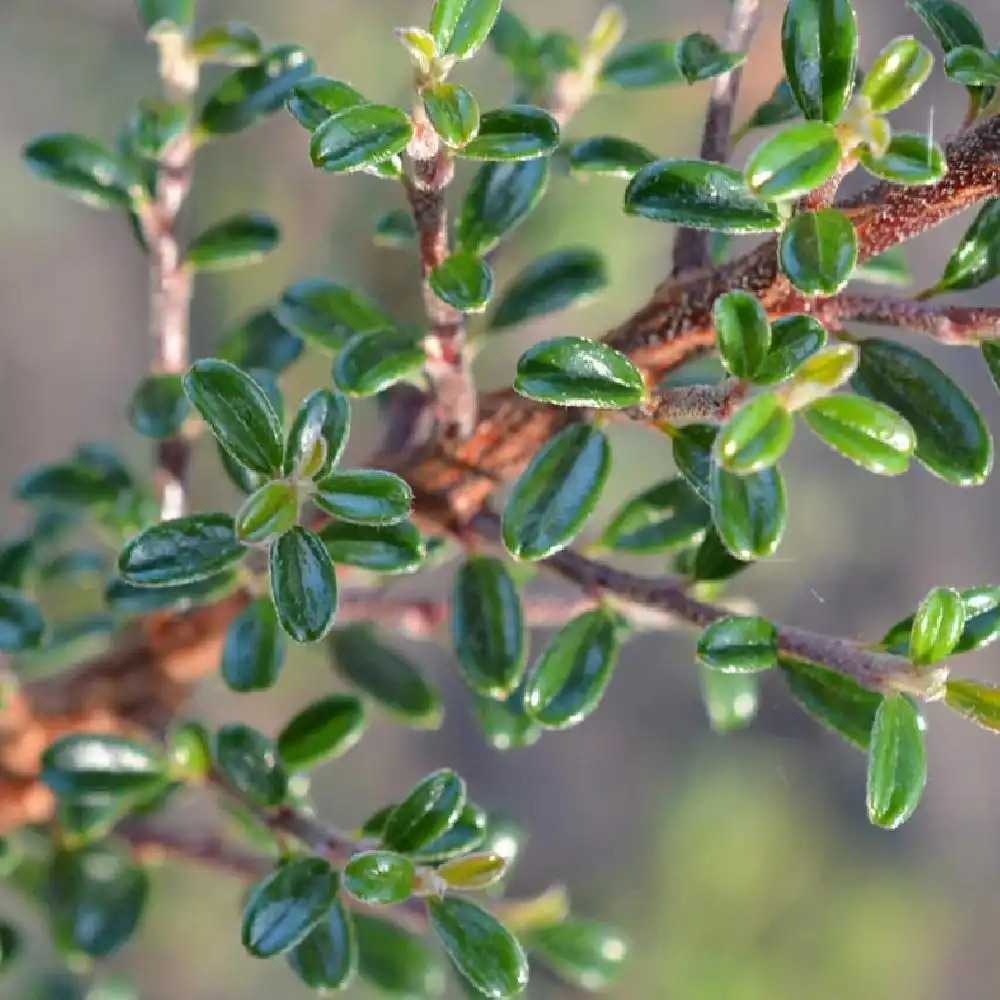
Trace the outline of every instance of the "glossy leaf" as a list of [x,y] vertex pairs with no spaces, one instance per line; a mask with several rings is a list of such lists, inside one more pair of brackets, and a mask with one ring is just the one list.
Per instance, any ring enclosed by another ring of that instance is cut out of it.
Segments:
[[928,135],[905,132],[894,132],[884,156],[876,157],[863,147],[859,152],[859,158],[863,166],[876,177],[907,185],[925,185],[935,183],[945,176],[947,167],[943,151]]
[[252,601],[233,621],[226,632],[221,661],[221,676],[231,690],[245,692],[268,689],[276,682],[283,668],[285,656],[285,638],[279,628],[273,604],[269,598],[265,597]]
[[[305,474],[315,480],[324,478],[340,461],[350,433],[351,415],[349,403],[343,394],[325,389],[319,389],[310,394],[300,405],[291,426],[285,448],[283,470],[286,475]],[[317,446],[321,454],[321,460],[316,462]]]
[[598,608],[578,616],[556,633],[533,666],[526,682],[524,698],[525,709],[529,715],[547,729],[569,728],[581,722],[597,708],[609,683],[617,661],[627,624],[619,612]]
[[311,278],[301,280],[286,288],[282,295],[277,311],[278,318],[297,334],[324,350],[339,351],[354,334],[395,329],[395,321],[372,300],[355,289],[326,278]]
[[761,197],[769,199],[792,199],[800,197],[819,187],[835,173],[842,157],[841,147],[832,126],[822,122],[805,122],[788,128],[760,145],[751,155],[745,170],[750,188]]
[[382,834],[382,843],[387,849],[404,853],[416,851],[433,841],[455,824],[461,814],[466,798],[465,783],[454,771],[441,768],[422,779],[391,812],[387,818]]
[[416,232],[411,212],[404,209],[386,211],[376,221],[373,240],[376,246],[398,248],[405,247],[415,242]]
[[776,319],[771,326],[771,343],[767,354],[752,378],[758,385],[774,385],[792,376],[805,361],[825,346],[827,339],[827,329],[814,317],[804,314],[794,314]]
[[467,855],[447,861],[436,870],[436,875],[443,880],[449,888],[468,891],[486,888],[500,880],[505,873],[507,865],[505,859],[496,853],[480,852]]
[[967,679],[951,678],[946,682],[945,701],[948,706],[968,720],[990,731],[1000,732],[1000,688]]
[[361,739],[366,723],[363,705],[355,696],[336,694],[312,702],[293,717],[282,730],[277,739],[278,752],[287,767],[293,770],[309,769],[326,760],[342,756]]
[[477,172],[466,193],[459,215],[456,234],[459,245],[470,253],[483,254],[495,248],[501,239],[519,225],[538,204],[547,187],[550,170],[548,160],[543,158],[528,161],[487,163]]
[[245,544],[260,544],[272,541],[293,527],[298,517],[298,494],[294,484],[281,480],[266,482],[246,499],[236,514],[235,523],[237,537]]
[[301,643],[316,642],[328,633],[333,624],[338,599],[337,582],[333,561],[330,554],[319,537],[307,528],[297,526],[287,532],[271,544],[269,551],[269,569],[270,589],[281,628],[295,641]]
[[547,442],[538,452],[515,485],[503,513],[502,530],[504,545],[516,559],[541,560],[568,545],[580,530],[598,502],[610,470],[610,447],[604,433],[587,424],[572,424]]
[[846,108],[854,87],[858,48],[858,31],[856,17],[851,0],[789,0],[783,19],[781,35],[782,52],[787,78],[798,103],[807,118],[835,123]]
[[474,903],[458,897],[446,897],[439,899],[428,899],[427,906],[431,924],[448,957],[469,983],[482,995],[499,1000],[516,995],[526,987],[528,976],[527,959],[517,939],[492,915]]
[[675,478],[660,482],[633,497],[614,515],[601,540],[602,545],[617,551],[646,554],[670,551],[699,542],[703,537],[710,520],[710,510],[683,479]]
[[138,181],[131,176],[127,164],[108,148],[89,137],[68,133],[52,133],[37,137],[24,148],[23,155],[29,167],[38,175],[57,184],[69,194],[91,206],[99,208],[128,207],[131,202],[130,187]]
[[113,578],[106,587],[104,597],[109,608],[124,614],[140,613],[208,603],[222,598],[235,589],[238,583],[238,575],[231,570],[225,570],[191,583],[177,586],[166,585],[142,586],[133,585],[119,578]]
[[727,673],[751,673],[777,666],[778,638],[777,631],[772,623],[759,617],[727,617],[711,624],[703,631],[698,640],[697,653],[699,660],[711,669]]
[[866,798],[869,818],[873,824],[888,829],[895,829],[909,818],[918,805],[926,783],[926,764],[922,721],[913,703],[907,697],[893,696],[883,699],[876,713],[870,741]]
[[443,706],[440,696],[413,664],[394,649],[379,642],[365,626],[351,626],[332,631],[328,639],[336,672],[368,697],[407,724],[420,729],[434,729],[441,725]]
[[287,962],[298,978],[309,988],[319,991],[342,989],[349,984],[357,968],[358,953],[353,920],[339,896],[326,914],[303,938],[286,953]]
[[266,958],[286,952],[304,939],[306,935],[321,922],[334,904],[338,887],[338,876],[325,859],[317,857],[300,857],[282,864],[254,887],[244,910],[242,925],[242,944],[253,957]]
[[860,352],[853,343],[841,343],[824,348],[805,360],[791,378],[778,390],[784,398],[786,407],[793,412],[803,409],[815,400],[825,398],[844,385],[853,377],[858,367]]
[[480,122],[480,112],[478,104],[470,91],[459,85],[447,83],[441,83],[424,89],[421,94],[425,112],[435,131],[448,146],[460,148],[467,144],[478,133]]
[[90,465],[83,462],[70,460],[64,463],[37,468],[19,479],[15,488],[15,498],[28,503],[56,504],[67,507],[95,507],[115,503],[131,485],[130,479]]
[[950,256],[937,290],[962,290],[976,288],[996,277],[1000,272],[1000,197],[986,201]]
[[673,440],[673,457],[678,470],[703,502],[710,505],[711,499],[710,475],[713,462],[712,457],[712,450],[718,431],[715,427],[703,424],[692,424],[680,429]]
[[260,213],[245,213],[236,215],[214,225],[200,234],[187,249],[184,259],[186,265],[196,270],[223,270],[257,262],[277,247],[280,240],[280,231],[275,223],[267,216]]
[[992,465],[993,452],[992,441],[979,413],[956,383],[927,358],[907,346],[886,340],[870,339],[860,342],[860,365],[851,383],[856,392],[885,404],[905,418],[914,430],[917,440],[915,454],[918,460],[937,476],[958,485],[976,485],[984,482]]
[[946,52],[958,46],[967,44],[983,47],[987,44],[982,30],[974,18],[963,5],[951,0],[907,0],[907,6],[916,13],[935,36]]
[[139,383],[132,395],[127,414],[129,423],[137,433],[156,439],[168,438],[177,434],[191,411],[190,404],[184,392],[180,375],[163,373],[148,376]]
[[484,311],[492,296],[494,287],[494,278],[490,266],[483,258],[464,250],[458,250],[431,271],[429,278],[431,288],[439,299],[460,312],[475,313]]
[[45,633],[45,621],[36,605],[13,588],[0,584],[0,652],[20,652],[40,646]]
[[650,163],[637,172],[626,189],[624,203],[626,213],[689,227],[735,233],[763,232],[781,228],[781,219],[776,206],[753,193],[741,172],[729,166],[698,160],[666,159]]
[[524,704],[524,682],[503,702],[481,696],[473,696],[473,706],[479,726],[487,746],[500,752],[531,746],[543,735],[543,729],[526,711]]
[[367,526],[334,522],[321,529],[320,537],[334,562],[381,573],[410,573],[419,568],[424,560],[423,544],[418,531],[411,523],[406,522],[385,526]]
[[166,761],[161,753],[132,740],[117,735],[79,734],[62,737],[47,747],[42,757],[42,778],[56,795],[81,798],[107,796],[118,797],[148,792],[162,786],[166,777]]
[[602,991],[611,986],[619,975],[628,953],[628,944],[616,929],[604,924],[571,916],[562,922],[538,928],[532,931],[525,941],[531,952],[563,979],[587,991]]
[[[1000,638],[1000,586],[986,586],[970,588],[959,591],[963,604],[964,624],[961,635],[954,649],[955,653],[969,652],[987,646]],[[909,615],[893,626],[883,638],[881,644],[887,651],[906,657],[910,656],[910,639],[915,615]]]
[[543,109],[529,105],[512,105],[481,114],[478,134],[457,152],[464,158],[488,160],[526,160],[548,155],[554,151],[559,141],[559,125],[555,118]]
[[401,1000],[421,1000],[440,996],[444,993],[445,983],[443,972],[434,953],[420,937],[389,921],[380,919],[364,913],[352,914],[357,941],[360,976],[377,989]]
[[475,692],[502,701],[517,687],[525,670],[527,650],[522,608],[516,584],[502,561],[491,557],[471,557],[458,571],[453,585],[451,603],[451,640],[464,679]]
[[327,118],[314,132],[310,145],[310,156],[314,165],[330,173],[351,172],[376,165],[403,151],[412,137],[413,125],[406,113],[392,107],[368,103],[348,107]]
[[729,71],[742,63],[746,57],[744,53],[727,52],[711,35],[699,31],[687,35],[678,43],[675,54],[676,61],[682,75],[689,84],[713,78]]
[[628,89],[641,89],[683,82],[684,78],[678,64],[676,43],[667,41],[645,41],[617,50],[605,62],[601,70],[601,83]]
[[801,116],[801,110],[798,104],[786,77],[782,77],[767,100],[758,105],[750,117],[738,132],[740,136],[756,128],[768,127],[784,123]]
[[220,345],[219,356],[245,369],[263,369],[276,373],[282,372],[297,360],[302,352],[304,342],[279,319],[273,310],[265,309],[252,314],[228,333]]
[[[460,814],[458,819],[448,830],[411,855],[422,863],[435,863],[465,854],[482,846],[486,837],[487,829],[487,817],[483,810],[467,801]],[[490,700],[491,704],[498,705],[502,703]]]
[[933,66],[933,57],[928,49],[911,35],[898,38],[882,49],[869,70],[860,89],[860,94],[870,102],[871,110],[878,114],[884,114],[897,108],[912,98],[925,81]]
[[851,460],[871,472],[884,475],[899,475],[906,471],[917,443],[913,429],[905,419],[887,406],[862,397],[842,395],[817,400],[803,409],[803,418],[812,431],[826,443]]
[[1000,57],[986,49],[967,45],[955,47],[948,53],[945,62],[945,69],[949,77],[969,87],[994,87],[1000,85]]
[[631,178],[641,168],[654,161],[656,157],[647,149],[634,141],[615,136],[608,135],[595,137],[574,143],[565,148],[569,169],[582,175],[599,175],[615,177]]
[[759,472],[776,464],[790,445],[794,431],[794,419],[784,406],[780,397],[775,393],[765,393],[754,398],[745,404],[734,414],[716,437],[713,449],[714,459],[728,471],[741,475]]
[[645,395],[646,389],[642,374],[626,356],[601,342],[579,337],[561,337],[541,342],[528,349],[519,359],[514,387],[516,391],[533,399],[558,405],[616,409],[638,404]]
[[829,296],[838,293],[852,276],[858,258],[858,240],[853,224],[847,216],[833,208],[800,213],[791,221],[782,234],[779,247],[779,257],[782,270],[796,288],[808,295]]
[[436,0],[431,14],[430,29],[438,50],[443,55],[452,55],[460,59],[469,59],[484,43],[492,30],[501,6],[501,0]]
[[393,329],[358,334],[351,339],[337,357],[334,367],[334,378],[338,387],[349,395],[356,396],[374,395],[385,390],[397,382],[417,372],[424,365],[425,355],[421,342],[409,332]]
[[912,662],[918,666],[931,664],[944,659],[954,650],[962,636],[965,623],[965,609],[961,594],[955,588],[935,587],[928,594],[916,612],[910,634],[909,649]]
[[785,486],[779,470],[773,467],[748,475],[739,476],[715,466],[711,474],[711,488],[713,521],[728,550],[740,560],[767,558],[775,553],[783,535],[787,517]]
[[699,676],[701,690],[709,723],[714,732],[727,733],[745,728],[756,717],[760,700],[760,682],[755,673],[725,673],[700,665]]
[[402,902],[411,896],[416,878],[416,867],[408,857],[389,851],[375,850],[355,854],[344,867],[344,886],[357,900],[370,905],[382,905]]
[[257,805],[271,807],[280,805],[287,793],[288,778],[272,741],[256,730],[242,723],[234,723],[221,726],[215,736],[215,758],[217,767],[228,782],[242,795]]
[[367,469],[348,472],[332,473],[317,484],[317,491],[312,498],[316,505],[334,517],[354,523],[380,526],[393,524],[406,519],[411,511],[413,500],[412,490],[404,480],[392,473],[380,470]]
[[219,63],[231,66],[251,66],[259,62],[262,54],[262,46],[260,38],[250,26],[241,22],[228,22],[205,29],[192,43],[192,55],[201,62]]
[[717,299],[713,307],[713,316],[718,338],[719,350],[724,364],[732,375],[743,378],[750,378],[762,366],[770,348],[771,330],[766,312],[757,298],[749,293],[739,290],[724,294]]
[[176,586],[206,579],[229,567],[243,556],[246,550],[236,535],[233,518],[226,514],[196,514],[154,524],[129,541],[119,555],[118,570],[127,583],[140,586]]
[[322,76],[311,76],[295,85],[286,103],[286,107],[299,124],[312,133],[330,117],[346,109],[362,104],[370,103],[361,92],[346,82]]

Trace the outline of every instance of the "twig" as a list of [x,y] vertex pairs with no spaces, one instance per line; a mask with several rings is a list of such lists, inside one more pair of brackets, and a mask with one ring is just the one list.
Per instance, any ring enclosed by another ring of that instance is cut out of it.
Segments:
[[[733,115],[740,88],[743,70],[741,65],[714,79],[704,127],[700,155],[701,159],[721,163],[726,162],[731,154]],[[731,52],[747,51],[760,20],[760,0],[732,0],[725,37],[725,48]],[[677,236],[673,253],[673,274],[702,267],[709,263],[708,234],[705,230],[681,229]]]
[[727,378],[715,385],[696,385],[658,389],[653,391],[648,400],[641,404],[624,411],[624,415],[634,420],[656,424],[679,425],[689,423],[701,423],[720,424],[727,420],[745,398],[751,387],[749,383],[737,378]]

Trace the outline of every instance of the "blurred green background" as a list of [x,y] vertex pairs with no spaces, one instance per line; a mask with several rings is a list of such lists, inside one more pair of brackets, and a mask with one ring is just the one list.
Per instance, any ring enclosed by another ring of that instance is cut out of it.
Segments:
[[[903,830],[891,835],[868,827],[864,807],[864,758],[797,712],[775,677],[765,683],[760,719],[746,733],[715,737],[706,726],[687,634],[643,634],[629,646],[601,710],[577,730],[549,735],[531,749],[501,754],[485,748],[447,650],[407,644],[447,693],[448,713],[440,732],[415,734],[380,720],[351,756],[320,769],[314,784],[322,813],[342,826],[354,825],[432,767],[451,764],[466,776],[477,802],[516,813],[534,832],[513,887],[522,893],[565,881],[580,912],[620,922],[633,941],[633,957],[615,997],[743,1000],[981,998],[997,995],[1000,869],[1000,743],[938,709],[929,710],[930,782],[922,808]],[[148,449],[124,424],[124,403],[147,362],[145,266],[122,218],[78,206],[26,172],[19,150],[37,132],[71,129],[110,139],[135,99],[156,89],[153,52],[144,44],[131,0],[0,0],[0,481],[5,497],[14,478],[33,464],[59,458],[78,440],[111,439],[144,468]],[[892,481],[865,475],[802,435],[787,466],[793,518],[778,558],[745,574],[737,586],[777,618],[851,637],[876,637],[936,584],[964,586],[999,581],[995,482],[968,492],[945,486],[920,469]],[[281,115],[203,151],[184,226],[189,234],[236,210],[264,208],[284,226],[283,246],[260,267],[199,280],[194,308],[194,350],[205,355],[232,324],[298,277],[327,273],[377,294],[402,318],[420,316],[416,263],[411,252],[374,248],[370,236],[377,215],[402,203],[398,187],[366,177],[330,178],[311,169],[303,131]],[[304,997],[281,962],[257,963],[240,952],[236,918],[241,886],[201,869],[169,864],[156,878],[155,902],[139,939],[110,964],[134,977],[147,1000]],[[671,228],[621,215],[622,182],[559,180],[500,262],[501,282],[538,253],[571,243],[595,244],[610,258],[612,288],[593,306],[496,338],[477,362],[482,385],[507,384],[524,345],[556,334],[598,335],[640,303],[668,268]],[[321,72],[350,81],[373,99],[406,105],[409,70],[391,28],[427,22],[430,0],[202,0],[202,23],[229,18],[248,21],[270,42],[296,41],[312,51]],[[707,83],[695,87],[600,95],[569,127],[573,138],[609,132],[635,137],[660,155],[696,155]],[[240,718],[274,732],[296,706],[335,684],[320,654],[298,656],[272,695],[235,698],[211,680],[198,693],[199,706],[214,723]],[[631,40],[722,30],[726,0],[623,0]],[[621,431],[605,511],[634,490],[670,473],[669,448],[644,431]],[[749,62],[739,118],[769,94],[781,71],[776,32],[783,4],[765,0],[766,19]],[[924,31],[901,0],[858,0],[864,65],[895,34]],[[964,97],[936,71],[932,84],[899,116],[902,126],[925,127],[931,111],[939,140],[958,128]],[[587,31],[600,6],[598,0],[508,1],[534,27]],[[929,349],[977,398],[994,428],[1000,428],[1000,406],[974,351]],[[935,276],[967,219],[955,221],[911,246],[919,287]],[[458,74],[487,107],[502,103],[508,87],[496,61],[486,52]],[[193,504],[200,508],[234,501],[206,447],[194,473]],[[19,973],[0,985],[4,997],[27,997],[40,968],[54,961],[39,932]],[[310,354],[284,380],[291,401],[328,378],[327,361]],[[362,409],[351,451],[359,460],[378,435],[373,409]],[[966,0],[993,39],[1000,38],[1000,8],[994,0]],[[393,584],[411,595],[445,592],[447,572]],[[528,989],[533,998],[570,996],[572,992],[539,974]],[[16,897],[0,895],[0,907],[28,926],[41,926]],[[23,512],[0,500],[1,533],[15,533]],[[997,678],[995,646],[971,663],[981,676]],[[210,814],[185,821],[210,825]]]

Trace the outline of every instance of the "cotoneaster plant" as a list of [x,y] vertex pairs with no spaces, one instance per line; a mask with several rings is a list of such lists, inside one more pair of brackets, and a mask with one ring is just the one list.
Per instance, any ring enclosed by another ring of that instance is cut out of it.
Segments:
[[[851,0],[787,0],[780,31],[784,73],[770,98],[740,123],[733,112],[760,13],[758,0],[732,0],[726,35],[631,41],[618,8],[606,8],[586,38],[534,31],[496,0],[428,1],[426,23],[398,28],[401,75],[414,81],[409,107],[376,104],[296,44],[266,45],[247,24],[197,24],[194,0],[138,0],[139,19],[159,60],[162,93],[142,98],[113,138],[52,131],[26,145],[26,165],[70,195],[127,217],[150,270],[151,369],[121,411],[155,451],[155,478],[146,482],[107,447],[85,443],[63,461],[26,472],[15,493],[32,511],[31,529],[0,549],[0,646],[6,658],[0,734],[0,823],[4,872],[47,913],[54,940],[74,968],[116,952],[138,931],[149,899],[151,858],[167,853],[228,870],[250,884],[234,934],[254,957],[285,960],[289,974],[318,991],[347,989],[359,977],[390,996],[437,996],[451,974],[469,996],[517,996],[537,961],[584,991],[608,987],[627,953],[615,929],[571,911],[564,892],[510,900],[502,886],[517,858],[522,833],[449,767],[429,774],[349,832],[314,813],[308,788],[311,770],[350,751],[379,710],[418,730],[441,723],[440,694],[394,644],[392,632],[448,641],[489,745],[501,751],[583,722],[598,706],[632,629],[692,625],[709,723],[720,731],[750,723],[761,671],[780,671],[791,699],[868,755],[866,806],[872,824],[894,829],[917,809],[926,781],[924,712],[954,711],[988,730],[1000,730],[1000,689],[958,676],[962,655],[1000,638],[1000,585],[937,586],[911,614],[868,642],[829,637],[743,611],[725,593],[741,570],[780,551],[789,503],[780,461],[795,433],[813,435],[873,475],[900,475],[915,463],[956,487],[982,484],[993,466],[993,437],[967,393],[918,349],[919,335],[977,351],[1000,385],[1000,307],[958,306],[942,295],[981,287],[1000,273],[1000,54],[969,11],[951,0],[907,0],[914,33],[888,41],[867,68],[858,63],[858,21]],[[335,184],[385,184],[398,191],[398,208],[376,222],[375,239],[413,253],[427,316],[413,327],[364,292],[324,275],[299,279],[195,361],[189,356],[188,309],[200,273],[261,262],[280,241],[280,224],[257,210],[222,219],[184,245],[177,232],[201,149],[277,113],[302,125],[302,153]],[[495,257],[548,190],[581,177],[619,186],[625,213],[678,227],[671,268],[650,300],[604,336],[567,317],[565,335],[533,344],[519,359],[508,390],[478,393],[470,363],[502,331],[578,304],[607,286],[604,257],[595,247],[554,247],[501,289],[494,280]],[[278,679],[291,643],[324,643],[338,681],[273,733],[235,721],[212,732],[186,712],[190,689],[216,669],[233,692],[265,691]],[[579,135],[572,119],[591,97],[624,102],[635,88],[682,88],[711,80],[701,154],[692,158],[666,140]],[[605,427],[627,419],[672,439],[674,461],[614,514],[587,551],[573,544],[595,509],[615,457]],[[892,115],[919,91],[935,64],[967,92],[967,113],[947,144],[897,127]],[[909,282],[903,243],[965,209],[975,214],[935,285],[907,298],[864,288]],[[237,510],[192,510],[185,487],[194,439],[211,435],[219,465],[245,497]],[[360,469],[342,467],[355,398],[383,401],[385,443]],[[207,840],[163,820],[192,786],[214,795],[234,821]],[[396,597],[387,578],[448,560],[455,566],[450,600]],[[513,79],[509,103],[483,102],[460,82],[471,58],[500,59]],[[307,346],[329,356],[305,399],[284,400],[280,378]],[[575,600],[540,599],[514,563],[531,563],[579,588]],[[616,567],[618,555],[673,559],[672,575],[639,575]],[[451,220],[444,199],[460,160],[476,164]],[[13,913],[0,926],[0,965],[14,961],[19,942]],[[72,618],[65,587],[89,591],[101,610]],[[555,630],[540,656],[529,664],[527,630],[537,625]],[[900,340],[858,335],[852,321],[905,330]],[[837,196],[848,174],[872,176],[860,196]],[[209,63],[230,67],[207,93],[199,73]],[[750,153],[733,158],[734,142],[753,135]]]

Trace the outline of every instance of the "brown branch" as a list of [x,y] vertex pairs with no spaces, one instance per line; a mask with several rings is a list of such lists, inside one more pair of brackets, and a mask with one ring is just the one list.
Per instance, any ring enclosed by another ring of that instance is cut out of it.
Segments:
[[666,388],[654,390],[647,401],[623,412],[631,419],[661,425],[679,425],[689,423],[701,423],[720,424],[728,420],[749,393],[751,386],[748,382],[735,378],[728,378],[714,385],[696,385]]
[[[732,128],[734,112],[742,79],[743,67],[741,65],[714,79],[704,127],[700,155],[700,159],[722,163],[729,159],[732,149]],[[725,48],[731,52],[748,51],[760,20],[760,0],[732,0],[725,37]],[[682,228],[678,233],[673,252],[673,274],[706,266],[710,260],[709,254],[708,231]]]

